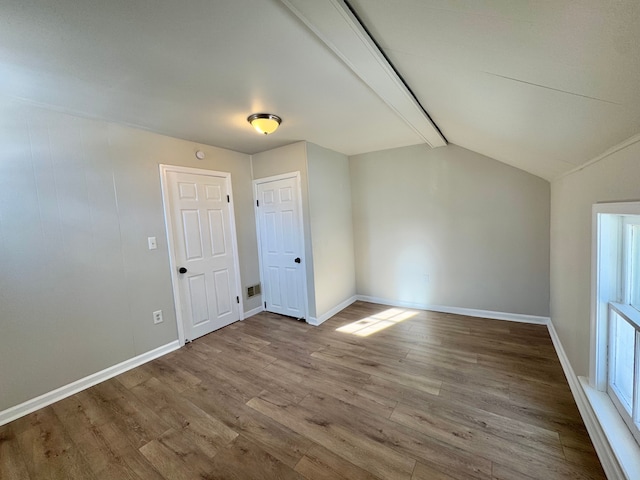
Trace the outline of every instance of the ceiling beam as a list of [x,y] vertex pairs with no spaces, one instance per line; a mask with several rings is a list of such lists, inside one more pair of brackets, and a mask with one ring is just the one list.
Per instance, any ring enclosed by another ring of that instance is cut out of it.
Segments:
[[280,0],[299,18],[369,87],[432,148],[446,145],[447,141],[381,51],[354,14],[343,0]]

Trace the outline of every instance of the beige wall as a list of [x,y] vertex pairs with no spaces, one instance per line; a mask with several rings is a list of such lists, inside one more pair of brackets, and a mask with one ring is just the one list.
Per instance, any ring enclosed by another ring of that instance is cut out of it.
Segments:
[[316,317],[320,318],[355,295],[355,269],[349,162],[346,156],[307,142],[307,153],[309,184],[309,201],[314,270]]
[[[319,317],[355,293],[425,305],[441,305],[537,315],[548,315],[549,215],[549,184],[544,180],[454,145],[433,150],[419,145],[347,158],[304,141],[252,156],[116,125],[83,119],[2,100],[0,104],[0,404],[1,410],[177,339],[158,167],[162,163],[224,171],[232,174],[242,284],[244,288],[260,281],[251,180],[299,170],[301,176],[310,317]],[[572,176],[554,185],[555,219],[573,215],[573,190]],[[565,302],[555,301],[559,330],[569,351],[575,322]],[[565,284],[565,255],[556,264],[557,291],[574,288]],[[165,323],[153,325],[151,311],[163,309]],[[556,235],[557,248],[569,249],[568,258],[577,253],[565,245],[565,237]],[[245,311],[261,306],[260,296],[245,301]],[[147,250],[147,236],[157,236],[158,250]],[[195,159],[194,152],[201,148],[208,156],[203,162]]]
[[[249,285],[259,282],[254,215],[252,204],[250,158],[246,155],[106,123],[87,120],[2,100],[0,106],[0,299],[0,406],[2,410],[177,339],[175,312],[171,284],[158,167],[160,163],[188,166],[230,172],[232,176],[242,284]],[[164,323],[153,325],[152,311],[163,309]],[[157,236],[158,250],[150,251],[147,247],[147,236]],[[198,161],[193,155],[198,148],[207,153],[206,161]],[[259,306],[260,298],[245,302],[245,311]]]
[[350,157],[352,187],[357,290],[359,294],[420,305],[437,305],[543,316],[549,315],[549,183],[538,177],[454,145],[435,149],[424,146],[412,146]]
[[305,243],[306,276],[308,293],[308,312],[311,317],[316,317],[315,304],[314,271],[309,206],[309,195],[307,161],[307,142],[298,142],[293,144],[259,153],[251,157],[253,172],[253,178],[257,179],[294,172],[300,172],[302,193],[304,239]]
[[591,245],[592,241],[591,222],[592,205],[597,202],[614,201],[640,201],[640,142],[637,142],[577,172],[553,181],[551,187],[551,318],[576,375],[587,376],[589,371],[591,270]]

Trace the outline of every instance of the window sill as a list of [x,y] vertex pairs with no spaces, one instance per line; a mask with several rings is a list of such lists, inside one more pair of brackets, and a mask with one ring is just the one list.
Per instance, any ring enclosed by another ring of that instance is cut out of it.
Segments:
[[589,385],[588,379],[584,377],[579,377],[582,388],[589,403],[596,417],[617,460],[627,479],[640,479],[640,447],[633,437],[614,405],[606,393],[599,391]]

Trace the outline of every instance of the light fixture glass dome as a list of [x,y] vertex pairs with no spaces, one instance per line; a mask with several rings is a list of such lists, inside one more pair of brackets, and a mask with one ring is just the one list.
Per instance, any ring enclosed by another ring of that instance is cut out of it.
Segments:
[[266,135],[273,133],[279,126],[282,120],[279,116],[273,114],[261,113],[251,114],[247,119],[248,121],[259,133]]

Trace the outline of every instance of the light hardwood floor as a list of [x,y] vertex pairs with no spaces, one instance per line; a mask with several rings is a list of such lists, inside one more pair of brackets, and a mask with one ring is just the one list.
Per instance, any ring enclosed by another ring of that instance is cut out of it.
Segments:
[[447,480],[452,479],[601,479],[605,478],[574,402],[545,327],[380,306],[358,302],[318,327],[264,312],[206,336],[173,353],[89,389],[0,428],[0,479],[25,479],[375,479]]

